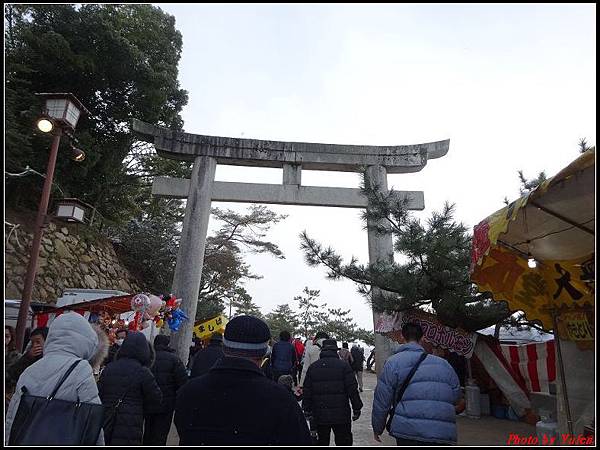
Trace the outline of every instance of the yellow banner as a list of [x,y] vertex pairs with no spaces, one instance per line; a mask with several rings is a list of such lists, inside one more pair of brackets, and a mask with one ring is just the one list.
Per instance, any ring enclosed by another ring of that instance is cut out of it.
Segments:
[[595,281],[594,254],[579,259],[566,261],[539,261],[536,268],[529,268],[526,260],[511,251],[500,246],[493,246],[480,266],[475,266],[471,278],[478,286],[480,291],[492,291],[495,300],[508,300],[511,310],[523,310],[529,320],[540,320],[545,328],[553,329],[551,311],[564,307],[575,307],[594,304],[594,287]]
[[225,316],[221,315],[214,318],[199,324],[194,327],[193,332],[196,337],[201,339],[205,339],[209,337],[214,333],[219,333],[223,334],[228,320]]
[[592,325],[588,322],[587,314],[583,312],[577,312],[573,313],[566,313],[561,315],[560,319],[563,323],[565,338],[572,341],[589,341],[594,339],[594,333]]

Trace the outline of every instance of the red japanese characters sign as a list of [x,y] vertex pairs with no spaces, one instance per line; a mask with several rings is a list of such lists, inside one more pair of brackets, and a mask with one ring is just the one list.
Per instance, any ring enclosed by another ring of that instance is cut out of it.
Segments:
[[461,329],[446,326],[439,322],[434,315],[419,311],[413,311],[409,312],[399,312],[393,315],[383,314],[376,324],[375,331],[381,334],[393,334],[401,329],[405,323],[418,323],[421,327],[423,331],[423,338],[430,343],[466,357],[470,357],[475,347],[477,337],[475,333],[465,331]]

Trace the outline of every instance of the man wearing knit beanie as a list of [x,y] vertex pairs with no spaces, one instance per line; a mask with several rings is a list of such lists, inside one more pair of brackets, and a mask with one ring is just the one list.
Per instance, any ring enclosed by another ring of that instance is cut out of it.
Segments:
[[226,325],[223,341],[224,356],[206,374],[192,379],[178,391],[174,421],[180,438],[179,445],[311,445],[311,439],[304,415],[299,406],[284,388],[266,377],[260,369],[260,364],[267,351],[270,334],[269,327],[261,320],[252,316],[237,316]]

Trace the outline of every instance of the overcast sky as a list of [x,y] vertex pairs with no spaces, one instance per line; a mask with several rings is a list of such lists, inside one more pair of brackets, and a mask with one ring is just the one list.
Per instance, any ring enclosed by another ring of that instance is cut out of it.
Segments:
[[[183,112],[185,132],[201,134],[274,140],[346,144],[401,145],[450,139],[450,152],[443,158],[433,160],[419,173],[388,176],[388,184],[399,190],[424,190],[426,210],[417,214],[424,219],[448,201],[456,203],[456,216],[470,228],[502,206],[505,195],[513,201],[518,195],[517,170],[522,169],[529,178],[544,170],[550,177],[578,156],[577,145],[581,137],[596,145],[596,8],[594,4],[500,5],[338,5],[175,5],[157,4],[176,18],[176,26],[183,36],[183,51],[179,69],[181,86],[189,91],[189,102]],[[334,247],[347,259],[353,255],[367,263],[367,236],[356,209],[290,206],[272,206],[273,210],[290,216],[274,228],[268,237],[282,248],[287,258],[282,261],[258,254],[247,257],[254,271],[265,277],[247,284],[247,289],[265,314],[277,305],[291,302],[305,287],[321,290],[321,298],[333,307],[350,308],[358,325],[372,329],[372,314],[352,282],[326,280],[324,269],[307,267],[299,247],[298,233],[306,229],[311,236]],[[281,184],[282,170],[218,166],[216,180]],[[302,185],[358,187],[357,174],[302,171]],[[247,205],[217,203],[213,205],[242,211]]]

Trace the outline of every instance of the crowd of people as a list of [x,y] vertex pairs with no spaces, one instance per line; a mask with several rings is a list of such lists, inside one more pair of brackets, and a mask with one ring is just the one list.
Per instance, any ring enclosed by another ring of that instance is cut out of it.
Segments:
[[[187,367],[169,345],[169,336],[158,334],[151,345],[143,333],[119,329],[115,343],[109,347],[107,334],[75,312],[56,317],[49,327],[33,330],[23,355],[15,347],[14,328],[5,326],[6,377],[5,382],[5,443],[9,443],[11,430],[22,392],[47,397],[59,379],[63,380],[55,398],[104,405],[103,426],[97,441],[97,445],[165,445],[173,422],[183,445],[329,445],[332,430],[335,445],[353,445],[352,423],[361,417],[365,351],[359,344],[339,343],[322,330],[306,342],[284,330],[274,344],[268,325],[260,319],[250,316],[237,316],[227,324],[224,335],[214,334],[206,345],[197,341],[191,349]],[[418,325],[408,324],[401,330],[406,342],[385,362],[375,390],[371,420],[375,440],[379,442],[385,429],[402,445],[452,444],[456,442],[455,405],[461,396],[457,374],[445,359],[426,353],[421,344],[422,331]],[[367,370],[373,365],[374,355],[372,351],[367,360]],[[73,372],[63,379],[69,367],[79,361]]]

